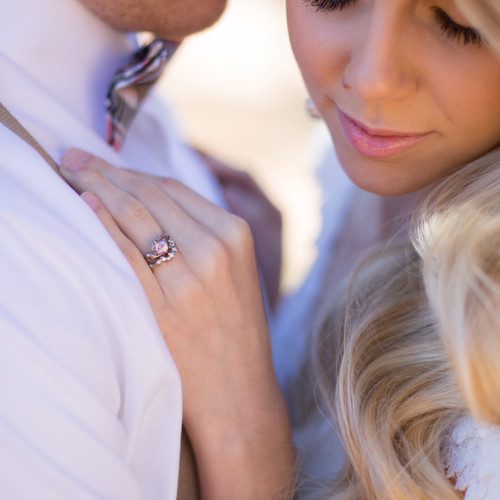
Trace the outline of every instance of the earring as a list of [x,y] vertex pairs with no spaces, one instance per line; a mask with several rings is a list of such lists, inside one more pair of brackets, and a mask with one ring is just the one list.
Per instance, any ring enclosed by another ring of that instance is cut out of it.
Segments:
[[306,100],[305,104],[306,110],[310,117],[314,118],[315,119],[320,119],[321,117],[318,110],[309,96]]

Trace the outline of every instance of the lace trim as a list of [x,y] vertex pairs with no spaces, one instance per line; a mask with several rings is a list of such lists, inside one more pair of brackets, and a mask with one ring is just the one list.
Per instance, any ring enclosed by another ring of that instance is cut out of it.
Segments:
[[500,427],[492,425],[480,425],[469,417],[463,417],[457,424],[451,433],[444,449],[444,459],[447,476],[454,481],[455,487],[458,491],[465,492],[464,500],[500,500]]

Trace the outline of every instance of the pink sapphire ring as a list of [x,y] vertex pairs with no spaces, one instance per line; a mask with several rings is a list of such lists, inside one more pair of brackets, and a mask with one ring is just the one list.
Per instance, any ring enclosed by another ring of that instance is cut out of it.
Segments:
[[165,233],[154,239],[151,245],[151,252],[145,255],[145,259],[148,265],[152,268],[164,262],[167,262],[173,259],[177,250],[176,245],[172,237]]

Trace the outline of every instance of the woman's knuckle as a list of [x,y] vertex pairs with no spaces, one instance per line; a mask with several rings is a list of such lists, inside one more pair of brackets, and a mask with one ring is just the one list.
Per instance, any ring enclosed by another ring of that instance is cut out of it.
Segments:
[[142,180],[137,182],[136,189],[137,196],[139,199],[150,200],[158,199],[161,195],[161,191],[159,187],[150,182]]
[[158,183],[159,189],[163,191],[168,194],[170,191],[175,190],[173,191],[178,190],[178,189],[181,184],[179,181],[171,177],[161,177],[163,178],[158,178],[156,182]]
[[134,198],[130,197],[120,204],[121,208],[121,216],[125,219],[132,223],[143,223],[148,217],[149,213],[144,205]]
[[216,261],[222,259],[226,257],[226,250],[225,246],[221,240],[214,236],[210,235],[205,237],[203,243],[203,252],[206,256],[208,260],[212,260]]
[[229,258],[229,253],[224,243],[215,236],[210,235],[204,237],[200,243],[200,255],[197,266],[197,271],[200,278],[203,281],[211,280],[220,270],[226,268]]
[[244,219],[234,215],[232,215],[228,220],[226,224],[225,231],[225,242],[232,247],[236,245],[246,244],[252,241],[252,235],[250,227],[248,223]]
[[80,176],[81,182],[87,185],[93,185],[95,184],[100,185],[105,184],[109,184],[108,180],[102,173],[89,168],[87,168],[82,170]]

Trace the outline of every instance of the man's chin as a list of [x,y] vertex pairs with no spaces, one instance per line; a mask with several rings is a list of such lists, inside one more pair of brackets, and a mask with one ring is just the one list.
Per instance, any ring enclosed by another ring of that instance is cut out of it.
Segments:
[[198,0],[196,2],[191,10],[190,15],[185,14],[190,10],[188,3],[184,0],[184,5],[180,13],[174,13],[165,23],[159,24],[153,29],[145,29],[145,31],[153,31],[157,36],[171,40],[181,40],[190,35],[204,30],[210,27],[218,21],[224,12],[228,0],[205,0],[205,2]]
[[221,16],[225,9],[227,0],[85,0],[78,0],[85,6],[110,26],[119,31],[130,32],[152,32],[163,38],[173,40],[180,40],[191,34],[201,31],[213,25]]

